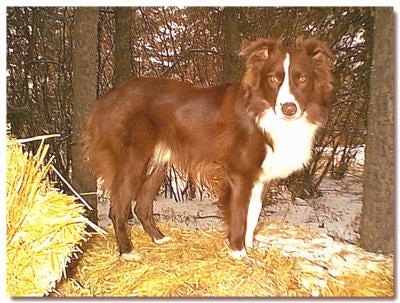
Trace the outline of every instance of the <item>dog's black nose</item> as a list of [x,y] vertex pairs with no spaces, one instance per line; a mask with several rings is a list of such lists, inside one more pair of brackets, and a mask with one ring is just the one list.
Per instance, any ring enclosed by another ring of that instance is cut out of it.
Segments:
[[290,117],[296,114],[297,112],[297,107],[295,103],[291,102],[286,102],[288,103],[284,103],[281,108],[283,114],[286,116]]

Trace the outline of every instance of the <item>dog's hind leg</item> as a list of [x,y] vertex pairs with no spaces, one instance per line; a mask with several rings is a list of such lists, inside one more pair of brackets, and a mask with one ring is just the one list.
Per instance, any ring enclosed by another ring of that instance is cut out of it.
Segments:
[[118,166],[114,167],[114,174],[111,183],[110,191],[111,193],[111,200],[110,217],[113,223],[117,242],[120,254],[122,258],[128,261],[136,261],[140,259],[140,256],[134,251],[132,243],[129,238],[128,229],[128,218],[131,207],[131,202],[141,185],[143,172],[146,162],[141,158],[131,155],[131,157],[126,159]]
[[162,244],[170,240],[170,237],[165,237],[157,227],[154,220],[153,207],[153,202],[155,197],[158,193],[161,185],[164,179],[165,174],[166,170],[166,166],[165,165],[149,169],[152,170],[143,178],[145,178],[139,190],[136,198],[135,213],[142,225],[145,231],[149,234],[155,244]]

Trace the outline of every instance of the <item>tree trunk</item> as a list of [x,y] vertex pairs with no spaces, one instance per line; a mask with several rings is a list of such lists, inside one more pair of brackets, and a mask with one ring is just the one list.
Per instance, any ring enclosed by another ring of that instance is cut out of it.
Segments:
[[88,167],[82,144],[82,137],[84,132],[87,116],[92,106],[97,99],[98,55],[98,19],[99,15],[98,8],[92,7],[76,8],[74,35],[73,66],[72,88],[73,90],[73,106],[72,125],[73,131],[72,146],[71,150],[72,154],[72,183],[79,193],[95,193],[88,195],[84,195],[85,200],[90,204],[93,210],[88,212],[88,216],[91,221],[97,223],[97,198],[96,191],[97,187],[95,175]]
[[394,121],[394,81],[395,77],[394,70],[394,19],[393,8],[376,8],[375,17],[373,68],[371,82],[371,95],[367,122],[368,130],[365,155],[364,188],[364,195],[360,231],[360,245],[367,250],[380,253],[394,253],[394,247]]
[[116,26],[114,42],[115,40],[115,60],[113,80],[113,85],[115,86],[123,81],[128,80],[131,76],[131,59],[132,57],[130,44],[131,42],[131,27],[132,15],[130,7],[117,7],[114,9],[115,15],[115,28]]
[[223,60],[222,83],[237,82],[241,74],[242,64],[237,54],[239,50],[240,45],[239,28],[239,19],[241,8],[237,7],[224,7],[224,20],[223,24],[224,30],[224,51]]
[[[131,32],[132,12],[130,7],[117,7],[114,9],[115,15],[115,33],[114,37],[115,47],[115,61],[113,79],[113,85],[114,87],[120,83],[127,80],[131,78],[132,75],[131,70],[131,66],[132,54],[130,45],[131,41]],[[131,207],[130,209],[128,217],[130,219],[134,218]]]

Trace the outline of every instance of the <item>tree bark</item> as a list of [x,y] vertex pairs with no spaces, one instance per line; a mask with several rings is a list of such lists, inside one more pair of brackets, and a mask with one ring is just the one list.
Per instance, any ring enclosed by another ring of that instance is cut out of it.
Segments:
[[[82,142],[87,116],[92,106],[97,99],[98,59],[98,19],[99,15],[98,8],[91,7],[76,8],[74,31],[73,70],[72,84],[73,94],[73,106],[72,125],[73,131],[72,146],[71,150],[72,154],[72,183],[79,193],[96,193],[97,187],[96,178],[92,171],[88,168],[87,161],[84,152]],[[97,194],[91,194],[84,197],[93,209],[92,211],[88,211],[88,216],[91,221],[97,223]]]
[[395,77],[394,70],[394,19],[393,8],[376,8],[375,17],[373,68],[371,82],[371,94],[367,122],[368,131],[366,144],[364,180],[364,195],[360,231],[360,243],[363,248],[370,251],[380,253],[394,253],[394,247],[394,121],[394,81]]
[[117,7],[114,9],[115,15],[115,28],[116,26],[115,35],[115,60],[113,80],[113,84],[114,86],[124,81],[129,79],[132,75],[131,74],[131,59],[132,57],[130,44],[131,42],[131,29],[132,15],[130,7]]
[[223,83],[236,82],[238,81],[241,74],[242,64],[237,54],[239,50],[240,45],[239,28],[239,20],[240,16],[241,8],[237,7],[224,7],[224,20],[223,24],[224,32],[224,49],[223,62],[222,81]]
[[[131,36],[132,16],[132,12],[130,7],[117,7],[114,9],[115,15],[115,34],[114,38],[115,48],[115,61],[113,79],[113,85],[114,87],[120,83],[129,79],[132,77],[131,66],[132,59],[131,44]],[[128,217],[130,219],[134,218],[131,207],[130,209]]]

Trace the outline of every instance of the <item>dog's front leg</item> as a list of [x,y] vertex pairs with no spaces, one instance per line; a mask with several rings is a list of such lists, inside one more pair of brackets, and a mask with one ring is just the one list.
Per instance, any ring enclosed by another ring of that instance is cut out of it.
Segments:
[[252,248],[253,246],[254,231],[255,231],[261,211],[262,207],[262,195],[264,184],[260,182],[254,184],[252,189],[249,203],[248,207],[246,225],[245,244],[246,248]]
[[252,186],[248,179],[244,176],[232,176],[231,181],[230,187],[231,192],[229,204],[230,216],[229,221],[230,225],[230,229],[228,237],[229,242],[231,251],[230,252],[230,256],[235,259],[239,260],[243,258],[247,255],[245,247],[245,241],[247,213],[250,200]]

